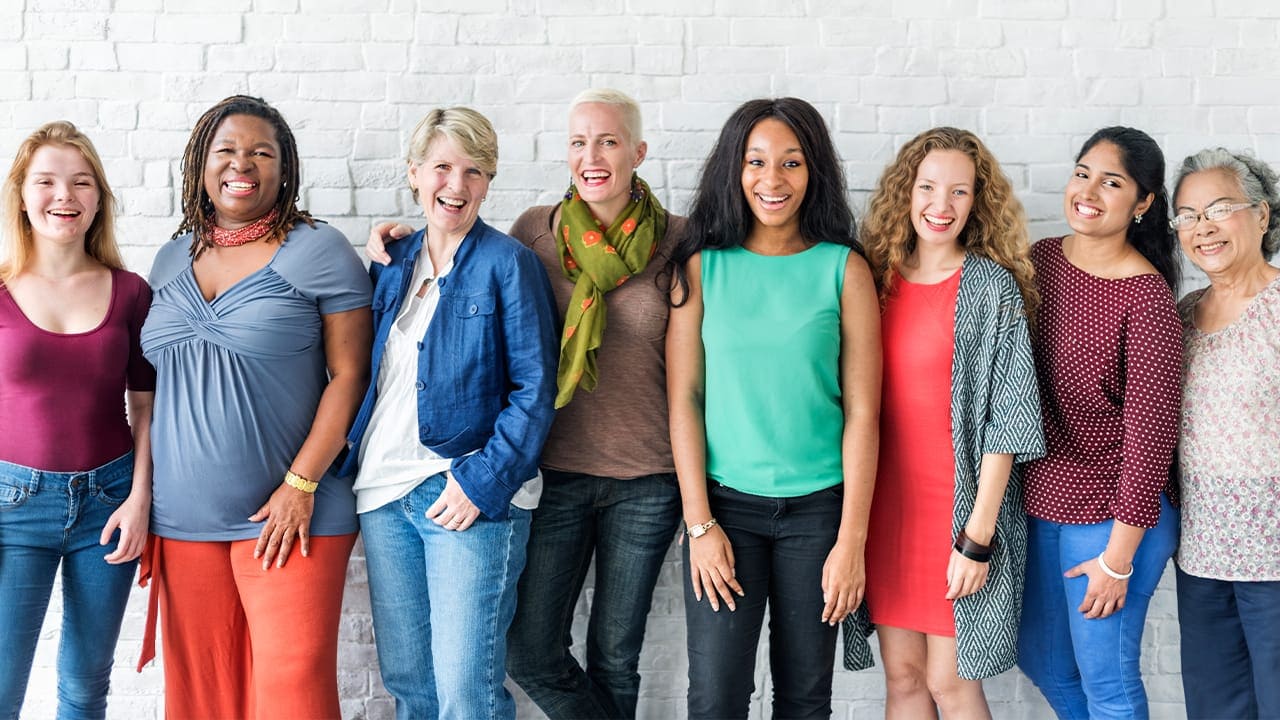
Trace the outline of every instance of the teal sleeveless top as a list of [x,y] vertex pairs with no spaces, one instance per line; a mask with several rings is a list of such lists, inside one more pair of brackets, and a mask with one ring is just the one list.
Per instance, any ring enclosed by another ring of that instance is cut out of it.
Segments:
[[840,301],[849,247],[820,242],[806,251],[786,256],[762,256],[741,248],[702,251],[701,274],[704,310],[701,333],[705,355],[705,416],[708,477],[738,491],[768,497],[795,497],[837,485],[843,480],[841,442],[844,422],[840,385]]

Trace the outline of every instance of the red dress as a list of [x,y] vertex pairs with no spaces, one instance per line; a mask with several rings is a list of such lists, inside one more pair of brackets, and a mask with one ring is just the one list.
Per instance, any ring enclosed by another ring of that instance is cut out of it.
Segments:
[[942,636],[956,636],[951,602],[946,599],[946,571],[951,550],[955,467],[950,410],[955,307],[960,278],[958,269],[952,276],[937,284],[914,284],[897,277],[882,314],[882,333],[884,353],[879,463],[867,545],[867,601],[872,623]]

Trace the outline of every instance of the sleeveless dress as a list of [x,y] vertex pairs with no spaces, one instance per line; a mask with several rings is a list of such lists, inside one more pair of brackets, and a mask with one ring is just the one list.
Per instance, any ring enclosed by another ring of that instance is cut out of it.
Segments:
[[951,529],[955,488],[955,464],[950,412],[955,308],[961,274],[959,270],[939,284],[916,284],[897,277],[881,317],[884,354],[879,465],[867,541],[867,601],[872,623],[942,636],[956,636],[952,603],[946,599],[946,572],[952,545]]

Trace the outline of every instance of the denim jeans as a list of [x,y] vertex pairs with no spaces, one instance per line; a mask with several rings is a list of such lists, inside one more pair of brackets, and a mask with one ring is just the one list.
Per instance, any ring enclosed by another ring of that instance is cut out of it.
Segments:
[[1226,581],[1197,577],[1177,569],[1177,591],[1183,680],[1187,717],[1192,720],[1227,717],[1248,720],[1260,718],[1280,718],[1280,581]]
[[[532,520],[526,568],[520,580],[516,614],[509,635],[508,673],[552,720],[575,718],[635,718],[640,680],[638,664],[647,618],[658,575],[679,523],[681,498],[673,474],[661,474],[629,479],[617,479],[543,469],[544,491]],[[595,581],[586,641],[586,671],[571,654],[573,613],[594,554]]]
[[115,565],[105,563],[104,556],[114,549],[118,530],[108,546],[99,545],[100,534],[110,516],[128,496],[132,486],[133,455],[129,453],[93,470],[77,472],[47,472],[0,461],[0,637],[0,719],[17,719],[22,705],[39,634],[59,566],[62,574],[63,616],[57,663],[58,689],[58,719],[104,718],[115,648],[137,561]]
[[507,519],[493,522],[482,515],[464,532],[441,528],[424,515],[446,486],[444,473],[431,476],[404,497],[359,516],[364,539],[376,646],[384,685],[396,701],[396,717],[400,720],[431,718],[515,718],[515,701],[503,686],[507,631],[515,610],[516,584],[524,564],[531,512],[511,505]]
[[[729,538],[735,558],[735,574],[746,595],[735,600],[736,610],[713,611],[706,599],[696,601],[687,569],[684,574],[689,664],[688,716],[692,720],[703,718],[747,718],[754,682],[754,666],[767,603],[770,617],[770,666],[774,685],[773,714],[779,718],[829,718],[837,628],[821,621],[824,604],[821,582],[823,565],[835,542],[842,509],[842,485],[798,497],[776,498],[745,494],[713,481],[708,489],[712,513]],[[686,541],[683,558],[688,567],[688,545]]]
[[1112,718],[1148,718],[1148,707],[1139,664],[1143,631],[1150,599],[1177,544],[1180,513],[1161,495],[1161,516],[1156,527],[1146,530],[1133,560],[1133,576],[1129,579],[1124,607],[1106,618],[1088,619],[1077,609],[1085,598],[1088,577],[1064,578],[1063,573],[1081,563],[1098,557],[1107,544],[1114,521],[1083,525],[1061,524],[1029,517],[1027,577],[1019,636],[1019,667],[1039,688],[1060,719],[1081,720]]

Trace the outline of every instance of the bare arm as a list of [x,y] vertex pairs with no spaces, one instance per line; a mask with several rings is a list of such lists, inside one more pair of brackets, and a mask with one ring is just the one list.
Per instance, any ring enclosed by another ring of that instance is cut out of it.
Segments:
[[[670,310],[666,342],[667,380],[671,442],[681,495],[684,521],[689,525],[705,523],[712,519],[706,484],[706,451],[704,405],[704,350],[701,338],[703,307],[700,283],[700,255],[696,255],[688,261],[689,294],[685,303]],[[689,538],[690,572],[695,597],[700,601],[704,594],[713,609],[718,611],[721,600],[733,611],[736,607],[733,594],[744,595],[735,577],[733,550],[721,527],[715,526],[699,538]],[[677,300],[683,295],[677,287],[672,289],[672,297]]]
[[847,261],[841,301],[841,380],[844,427],[842,438],[843,504],[837,539],[824,564],[822,583],[825,602],[822,620],[834,625],[860,606],[865,592],[865,545],[878,457],[882,353],[881,348],[879,306],[870,270],[861,256],[851,251]]
[[[982,456],[979,472],[977,493],[974,506],[966,523],[964,532],[970,539],[980,544],[990,546],[993,541],[998,514],[1004,498],[1013,464],[1013,455],[1009,453],[986,453]],[[969,559],[953,549],[948,564],[947,575],[948,591],[945,598],[952,600],[975,593],[985,585],[989,572],[989,562],[979,562]]]
[[[330,379],[321,397],[312,426],[290,467],[293,472],[312,481],[319,481],[345,444],[345,437],[369,383],[372,334],[371,310],[366,307],[322,316],[325,355]],[[303,557],[309,556],[309,526],[314,507],[314,497],[282,482],[268,501],[249,519],[254,522],[266,520],[254,551],[255,558],[261,557],[265,570],[275,558],[280,566],[284,565],[295,538],[299,541]]]
[[120,529],[120,538],[116,548],[103,558],[110,564],[119,564],[131,561],[140,556],[148,536],[152,491],[152,465],[150,437],[154,392],[127,391],[126,399],[129,422],[133,439],[134,464],[131,491],[124,503],[110,516],[101,533],[100,545],[107,545],[116,529]]

